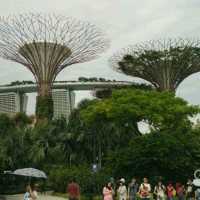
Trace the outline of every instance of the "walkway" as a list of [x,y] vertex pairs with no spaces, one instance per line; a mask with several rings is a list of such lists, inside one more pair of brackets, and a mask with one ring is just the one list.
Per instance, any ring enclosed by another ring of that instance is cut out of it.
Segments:
[[[46,195],[42,195],[40,196],[39,196],[38,200],[67,200],[64,198],[57,197]],[[6,196],[6,199],[4,200],[23,200],[23,195],[13,195],[9,196]],[[1,200],[1,197],[0,199]]]

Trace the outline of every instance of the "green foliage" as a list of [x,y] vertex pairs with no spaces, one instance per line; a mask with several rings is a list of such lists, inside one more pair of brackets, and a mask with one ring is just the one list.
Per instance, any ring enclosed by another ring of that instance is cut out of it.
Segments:
[[181,82],[191,74],[196,73],[200,71],[199,60],[200,62],[200,49],[197,43],[190,41],[185,41],[181,39],[176,40],[152,41],[148,42],[135,47],[127,49],[127,54],[126,52],[122,52],[124,55],[122,59],[118,60],[118,56],[116,59],[118,67],[125,74],[141,78],[145,80],[150,82],[156,88],[161,91],[175,91]]
[[127,123],[136,126],[136,123],[142,121],[147,121],[151,125],[153,129],[158,130],[171,130],[176,129],[180,127],[185,128],[190,127],[191,123],[188,118],[193,116],[199,112],[199,107],[195,106],[190,106],[187,102],[180,98],[175,97],[173,93],[166,92],[148,91],[128,89],[123,89],[119,90],[115,90],[112,94],[111,98],[106,99],[101,101],[97,101],[96,103],[92,104],[85,109],[81,111],[82,119],[88,124],[92,124],[98,121],[101,122],[102,120],[107,121],[113,121],[119,124],[125,124]]
[[32,144],[30,148],[30,155],[32,162],[35,167],[42,168],[48,170],[50,165],[51,166],[62,164],[69,164],[69,158],[72,152],[72,150],[70,150],[71,146],[70,141],[71,143],[71,134],[67,132],[67,125],[65,119],[59,119],[61,120],[57,120],[49,122],[44,123],[44,122],[37,125],[31,132],[31,138]]
[[15,125],[11,118],[7,115],[5,114],[0,114],[0,136],[2,137],[6,136],[6,134],[11,130],[9,129],[14,129]]
[[80,166],[76,167],[73,167],[69,168],[65,167],[61,167],[51,170],[51,172],[49,176],[49,179],[52,185],[51,185],[53,189],[57,192],[66,192],[66,188],[69,182],[73,179],[80,185],[81,191],[82,194],[86,194],[95,193],[97,194],[101,192],[102,188],[108,180],[108,176],[104,171],[100,171],[96,173],[93,173],[90,168],[89,168],[85,166]]
[[[22,120],[19,127],[19,123],[16,123],[19,116],[23,116],[24,114],[21,115],[17,114],[16,116],[12,117],[8,117],[7,115],[3,114],[1,115],[0,116],[0,133],[1,137],[0,144],[0,171],[11,169],[22,166],[23,165],[27,165],[30,160],[28,154],[30,146],[29,147],[30,135],[30,131],[28,127],[27,128],[27,123],[22,123]],[[22,119],[27,119],[23,122],[25,122],[29,121],[27,116]]]
[[52,96],[37,96],[36,107],[36,115],[38,119],[46,119],[51,120],[53,117],[53,103]]
[[114,88],[100,89],[95,91],[93,95],[98,98],[101,99],[108,98],[112,96],[113,91],[115,91],[117,89],[134,89],[149,90],[153,90],[154,88],[150,85],[144,84],[132,83],[132,85],[128,86],[117,86]]
[[142,178],[142,177],[146,176],[150,178],[161,176],[167,181],[185,181],[188,177],[192,177],[195,169],[199,168],[200,162],[200,132],[196,133],[187,132],[185,133],[178,132],[173,134],[166,132],[160,133],[153,133],[146,135],[141,136],[133,139],[126,148],[120,149],[118,151],[111,153],[107,160],[107,166],[113,174],[115,176],[124,176],[129,178],[134,176]]
[[14,81],[9,84],[10,86],[21,85],[34,84],[34,82],[32,81],[28,81],[22,80],[24,81]]
[[32,123],[32,119],[29,117],[24,113],[17,113],[14,117],[13,119],[16,126],[21,127],[21,128],[26,126],[27,125]]
[[[48,180],[48,186],[58,192],[65,192],[67,184],[71,178],[76,178],[82,189],[82,193],[94,194],[101,193],[102,187],[108,180],[111,175],[117,178],[126,176],[128,178],[134,175],[141,177],[145,175],[150,177],[163,176],[168,180],[183,179],[190,175],[200,165],[200,151],[199,147],[200,137],[200,131],[198,125],[193,131],[192,124],[188,118],[193,116],[199,112],[199,108],[195,106],[190,106],[185,101],[180,98],[175,97],[173,93],[164,92],[160,93],[153,90],[144,90],[125,88],[127,89],[114,90],[111,96],[102,100],[83,100],[72,113],[68,125],[65,119],[55,120],[43,120],[34,127],[30,126],[31,119],[23,113],[19,113],[13,117],[9,117],[6,115],[0,115],[0,173],[5,170],[13,170],[17,168],[34,167],[45,171],[51,177]],[[147,135],[141,135],[137,123],[143,120],[146,121],[151,125],[151,134]],[[91,167],[93,163],[98,164],[98,172],[93,175]],[[9,179],[3,178],[0,181],[4,185],[13,183]]]

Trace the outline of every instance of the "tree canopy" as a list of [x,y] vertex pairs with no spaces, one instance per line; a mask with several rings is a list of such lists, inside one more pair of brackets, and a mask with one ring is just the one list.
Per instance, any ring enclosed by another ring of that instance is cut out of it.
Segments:
[[112,153],[108,156],[106,165],[110,170],[113,175],[119,177],[121,176],[129,178],[132,177],[150,177],[152,182],[157,177],[162,176],[165,181],[179,181],[184,181],[193,176],[194,171],[199,168],[200,162],[200,136],[199,132],[197,133],[188,133],[174,132],[174,134],[169,133],[165,132],[159,132],[159,134],[153,133],[134,138],[126,147],[118,150]]
[[151,41],[133,46],[130,46],[115,54],[110,60],[113,67],[119,71],[129,75],[141,78],[149,82],[156,88],[161,91],[165,90],[174,92],[182,81],[190,75],[200,71],[200,50],[199,41],[186,40],[182,39],[169,39],[167,40],[159,40]]
[[179,127],[186,127],[192,125],[188,118],[196,115],[199,111],[199,106],[194,106],[188,105],[188,103],[179,97],[175,97],[174,93],[167,92],[147,91],[135,89],[122,89],[120,90],[116,90],[113,92],[111,97],[104,100],[98,100],[93,103],[81,112],[82,118],[86,123],[91,124],[95,122],[99,122],[103,121],[110,122],[114,122],[118,124],[130,125],[135,126],[136,134],[140,132],[137,127],[137,123],[141,121],[147,121],[151,127],[156,130],[171,130],[176,129]]

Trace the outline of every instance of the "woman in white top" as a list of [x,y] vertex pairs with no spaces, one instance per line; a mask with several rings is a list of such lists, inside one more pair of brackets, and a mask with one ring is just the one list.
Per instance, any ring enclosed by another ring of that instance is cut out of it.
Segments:
[[119,199],[120,200],[126,200],[127,198],[127,189],[125,185],[125,180],[126,179],[122,178],[120,180],[120,185],[117,191],[118,191]]
[[164,200],[165,198],[166,187],[163,185],[161,181],[160,180],[156,186],[155,186],[154,190],[154,194],[155,194],[157,198],[155,199],[160,200]]
[[149,183],[148,184],[148,179],[146,178],[143,179],[144,182],[140,185],[139,192],[140,198],[144,200],[149,200],[151,197],[151,193],[150,195],[151,189],[151,187]]
[[31,189],[30,185],[27,185],[26,188],[26,193],[24,195],[24,200],[30,200],[30,197]]

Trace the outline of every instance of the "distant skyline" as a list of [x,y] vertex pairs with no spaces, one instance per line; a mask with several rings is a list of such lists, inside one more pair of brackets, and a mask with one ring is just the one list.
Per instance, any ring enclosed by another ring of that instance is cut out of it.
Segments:
[[[129,77],[114,71],[108,64],[108,58],[114,53],[120,49],[130,44],[135,44],[146,40],[174,37],[198,38],[200,34],[199,12],[200,8],[200,0],[176,0],[172,1],[166,0],[116,0],[75,0],[71,1],[61,0],[57,1],[49,0],[0,0],[0,16],[5,16],[22,13],[34,12],[64,14],[62,15],[71,16],[83,20],[89,21],[101,28],[107,33],[111,41],[111,46],[109,50],[98,59],[90,62],[71,66],[62,71],[58,76],[57,80],[77,80],[79,76],[92,77],[103,77],[109,79],[138,81],[140,79]],[[0,59],[0,84],[4,84],[18,80],[34,80],[32,74],[23,66],[17,63],[13,63],[6,60]],[[192,104],[200,104],[200,73],[197,73],[186,79],[180,86],[177,91],[177,96],[183,97]],[[91,97],[90,92],[76,92],[77,101],[79,101],[83,98]],[[35,98],[34,100],[34,94],[29,96],[31,99],[28,106],[28,113],[31,114],[34,110]]]

